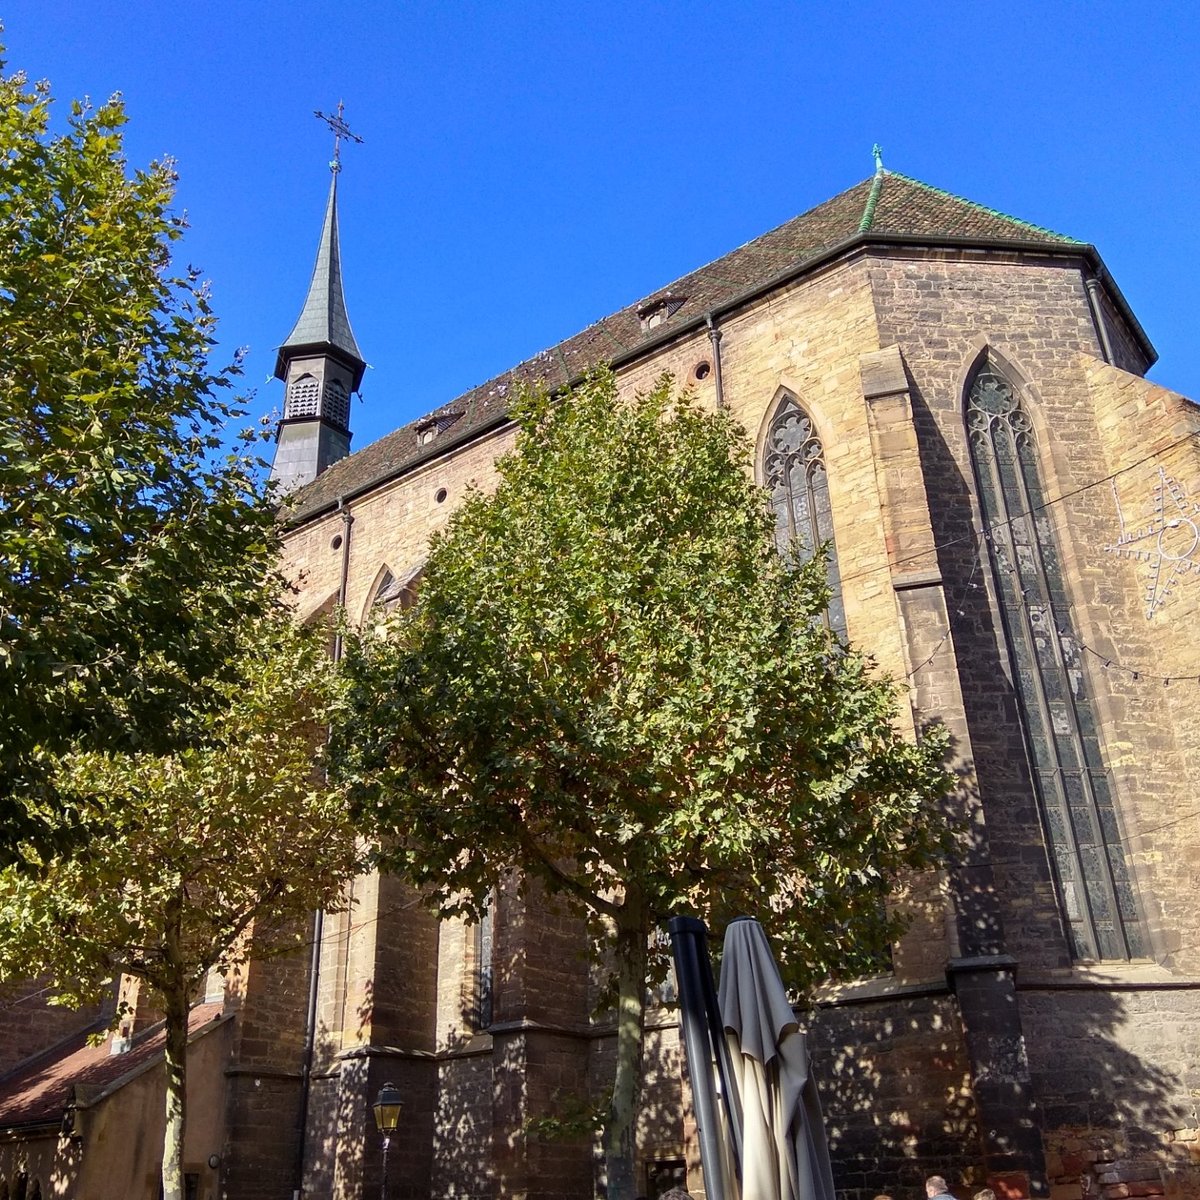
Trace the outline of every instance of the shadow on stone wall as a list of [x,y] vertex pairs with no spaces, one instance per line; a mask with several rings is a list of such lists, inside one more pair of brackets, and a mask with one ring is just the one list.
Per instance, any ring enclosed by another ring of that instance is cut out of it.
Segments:
[[1195,1039],[1200,1027],[1200,1008],[1193,994],[1182,991],[1147,992],[1089,989],[1042,990],[1031,988],[1021,992],[1022,1011],[1029,1034],[1033,1083],[1041,1104],[1047,1149],[1047,1169],[1058,1200],[1165,1195],[1181,1198],[1200,1196],[1200,1149],[1196,1102]]
[[[1028,1092],[1037,1105],[1031,1110],[1047,1152],[1047,1172],[1056,1200],[1157,1194],[1200,1195],[1200,1176],[1188,1151],[1197,1123],[1193,1095],[1200,1080],[1186,1077],[1200,1030],[1200,1007],[1195,992],[1142,990],[1093,969],[1088,984],[1065,973],[1072,961],[1020,724],[1018,700],[988,599],[991,567],[986,544],[976,534],[971,504],[972,491],[919,389],[912,385],[913,409],[959,672],[964,710],[985,825],[960,845],[959,865],[986,864],[986,870],[954,872],[960,931],[964,913],[974,922],[992,910],[1002,942],[995,949],[1015,958],[1015,1002],[1028,1060]],[[977,1043],[984,1061],[974,1087],[990,1087],[1018,1052],[985,1035]],[[1039,985],[1049,972],[1065,979],[1061,986]]]
[[[405,1054],[385,1046],[367,1047],[333,1058],[329,1033],[322,1029],[318,1061],[335,1063],[336,1074],[314,1079],[309,1161],[311,1195],[380,1195],[382,1145],[369,1108],[384,1081],[398,1084],[406,1107],[389,1155],[389,1192],[393,1200],[426,1197],[491,1200],[523,1188],[531,1200],[603,1195],[601,1158],[592,1120],[606,1101],[613,1063],[611,1027],[598,1023],[585,1039],[472,1032],[473,999],[464,994],[458,1027],[439,1056]],[[811,1059],[817,1075],[840,1200],[867,1200],[885,1189],[898,1200],[921,1200],[924,1176],[935,1170],[947,1175],[961,1196],[985,1182],[977,1119],[956,1000],[948,990],[932,987],[923,993],[817,1006],[807,1014]],[[1063,1200],[1086,1197],[1078,1179],[1122,1172],[1148,1189],[1170,1179],[1189,1180],[1189,1189],[1166,1194],[1200,1194],[1182,1142],[1176,1145],[1175,1167],[1159,1173],[1167,1159],[1158,1130],[1195,1128],[1195,1113],[1179,1100],[1186,1090],[1176,1073],[1153,1066],[1122,1043],[1135,1015],[1121,993],[1089,992],[1020,993],[1022,1012],[1048,1049],[1031,1055],[1034,1087],[1041,1100],[1051,1178]],[[670,1026],[672,1012],[660,1007],[648,1035],[647,1076],[638,1140],[644,1160],[662,1163],[675,1159],[694,1136],[682,1103],[682,1057]],[[368,1029],[372,996],[368,989],[356,1027]]]

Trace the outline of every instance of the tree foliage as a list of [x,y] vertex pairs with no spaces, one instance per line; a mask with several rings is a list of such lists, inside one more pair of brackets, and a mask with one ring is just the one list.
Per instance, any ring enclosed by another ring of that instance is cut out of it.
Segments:
[[361,865],[342,790],[324,782],[323,757],[334,684],[320,635],[295,629],[277,565],[279,542],[273,505],[262,488],[249,432],[233,455],[224,446],[228,428],[245,414],[228,392],[238,368],[211,365],[215,319],[198,272],[175,270],[171,255],[185,225],[171,210],[176,175],[168,161],[130,172],[123,153],[120,97],[94,108],[75,103],[59,132],[52,132],[50,89],[16,74],[0,80],[0,638],[0,979],[49,974],[60,1003],[97,1000],[121,973],[140,978],[159,995],[166,1018],[167,1128],[163,1173],[165,1197],[180,1200],[187,1010],[208,970],[226,969],[284,937],[298,914],[337,905],[341,883]]
[[588,917],[613,963],[619,1003],[618,1072],[608,1130],[610,1195],[628,1191],[650,929],[674,913],[691,913],[719,929],[732,915],[755,915],[774,936],[786,975],[798,986],[873,963],[895,929],[882,900],[900,872],[929,864],[938,844],[935,801],[947,788],[941,736],[910,744],[895,732],[896,690],[863,655],[838,643],[818,619],[828,597],[820,560],[803,565],[779,555],[763,494],[751,481],[746,438],[727,414],[706,412],[663,380],[651,392],[622,403],[612,374],[600,373],[560,402],[527,394],[514,409],[520,432],[494,495],[472,494],[431,545],[418,605],[349,649],[350,700],[336,737],[343,770],[355,780],[357,801],[373,828],[395,837],[388,861],[423,888],[442,912],[478,915],[490,890],[510,875],[537,882]]
[[[239,630],[237,668],[214,688],[222,701],[204,716],[204,741],[169,755],[86,750],[61,756],[54,765],[57,796],[71,804],[84,837],[69,855],[42,856],[27,846],[23,863],[0,874],[0,969],[9,976],[53,973],[58,1001],[75,1006],[97,1002],[118,973],[134,974],[164,994],[179,983],[190,994],[213,966],[224,971],[245,959],[249,947],[240,935],[256,922],[260,947],[281,915],[302,914],[335,901],[339,886],[360,863],[343,791],[325,780],[325,739],[334,696],[333,673],[321,630],[297,627],[282,607],[278,613]],[[108,798],[101,808],[91,802],[98,791]]]
[[[282,605],[277,612],[238,630],[234,668],[211,686],[218,701],[202,717],[203,736],[196,744],[172,754],[83,750],[56,757],[50,766],[57,804],[68,804],[81,837],[70,853],[45,856],[26,843],[23,861],[0,872],[0,980],[49,975],[57,1002],[74,1006],[99,1001],[121,974],[144,980],[161,1000],[167,1023],[168,1124],[164,1171],[165,1196],[179,1196],[187,1020],[196,990],[213,967],[226,972],[250,956],[296,943],[298,919],[318,907],[338,909],[342,885],[364,865],[342,790],[325,782],[325,737],[334,698],[333,673],[320,632],[296,627]],[[93,803],[97,792],[107,797],[103,807]]]
[[0,556],[0,828],[0,861],[12,859],[22,838],[62,846],[65,830],[48,771],[55,752],[80,744],[96,750],[164,752],[187,743],[219,697],[236,626],[272,603],[262,584],[276,551],[273,514],[257,493],[254,461],[246,454],[224,455],[221,430],[242,414],[227,393],[235,369],[210,365],[214,323],[207,292],[195,271],[176,272],[170,256],[185,223],[171,212],[175,175],[169,161],[129,173],[122,149],[123,108],[119,96],[95,108],[74,103],[62,133],[52,133],[50,89],[16,74],[0,77]]

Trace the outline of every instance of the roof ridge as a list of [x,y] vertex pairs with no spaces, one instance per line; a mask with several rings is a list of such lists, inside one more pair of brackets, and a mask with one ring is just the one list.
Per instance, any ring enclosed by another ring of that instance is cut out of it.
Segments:
[[[651,292],[642,299],[603,316],[444,403],[463,408],[463,419],[454,425],[453,444],[476,435],[503,419],[510,390],[523,383],[565,386],[595,361],[628,359],[683,334],[716,310],[724,311],[769,288],[777,287],[832,255],[877,239],[892,243],[912,236],[919,244],[1027,245],[1044,240],[1048,250],[1086,251],[1089,245],[900,174],[883,169]],[[299,524],[315,516],[339,497],[350,497],[449,449],[452,441],[427,443],[410,436],[418,421],[410,421],[343,459],[294,495],[286,521]],[[674,292],[688,297],[682,312],[651,324],[638,309],[649,300]]]
[[1079,245],[1089,244],[1084,241],[1043,226],[1022,219],[988,206],[896,171],[885,168],[883,173],[923,189],[938,196],[950,199],[976,210],[1023,228],[1066,242]]
[[869,231],[872,225],[886,170],[881,166],[875,173],[861,220],[858,227],[860,233],[865,233]]

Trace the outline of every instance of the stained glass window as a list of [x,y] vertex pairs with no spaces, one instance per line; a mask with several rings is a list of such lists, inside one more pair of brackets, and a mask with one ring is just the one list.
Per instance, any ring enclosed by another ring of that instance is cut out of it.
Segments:
[[1033,428],[1015,389],[994,365],[987,361],[975,375],[967,397],[966,412],[970,451],[987,532],[990,558],[1035,787],[1049,845],[1058,896],[1075,958],[1115,960],[1143,956],[1145,949],[1135,896],[1118,830],[1112,786],[1101,755],[1097,722],[1074,631],[1059,552],[1041,485]]
[[763,465],[765,482],[776,517],[776,535],[781,551],[796,550],[803,562],[811,559],[822,545],[827,547],[827,574],[832,596],[824,618],[829,628],[844,638],[846,630],[823,449],[810,417],[791,395],[785,394],[772,417],[767,433]]

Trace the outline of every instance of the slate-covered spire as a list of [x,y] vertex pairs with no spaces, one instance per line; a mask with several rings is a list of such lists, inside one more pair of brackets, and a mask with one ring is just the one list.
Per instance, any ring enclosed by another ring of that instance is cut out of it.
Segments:
[[342,283],[338,229],[337,185],[340,168],[340,142],[343,136],[358,141],[342,120],[340,103],[336,117],[315,114],[328,122],[335,135],[334,159],[330,164],[332,177],[315,265],[303,308],[288,338],[279,349],[274,374],[286,384],[283,417],[279,425],[271,479],[285,493],[308,484],[350,452],[350,396],[359,390],[366,366],[349,323]]
[[286,380],[288,363],[293,357],[330,350],[344,358],[353,371],[354,381],[351,390],[358,391],[366,367],[348,319],[341,272],[337,203],[338,171],[333,171],[321,236],[308,293],[296,324],[278,352],[275,373],[277,379]]

